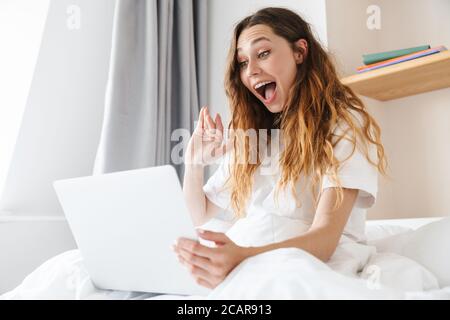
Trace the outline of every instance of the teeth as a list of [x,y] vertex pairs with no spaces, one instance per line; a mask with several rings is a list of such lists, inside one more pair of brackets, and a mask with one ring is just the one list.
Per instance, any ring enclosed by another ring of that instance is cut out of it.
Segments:
[[274,81],[265,81],[267,82],[262,82],[255,85],[254,88],[255,90],[263,86],[272,82]]

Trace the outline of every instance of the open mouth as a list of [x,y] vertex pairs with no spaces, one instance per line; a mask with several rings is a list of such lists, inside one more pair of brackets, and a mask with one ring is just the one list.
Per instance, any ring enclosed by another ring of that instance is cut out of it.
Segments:
[[261,86],[255,89],[258,94],[263,102],[265,103],[269,103],[273,101],[275,97],[276,89],[276,82],[272,81],[273,82],[268,82]]

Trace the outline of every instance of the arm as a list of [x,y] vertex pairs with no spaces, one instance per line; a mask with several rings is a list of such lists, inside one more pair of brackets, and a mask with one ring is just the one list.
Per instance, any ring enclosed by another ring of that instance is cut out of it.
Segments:
[[183,191],[186,204],[192,220],[195,226],[203,225],[216,215],[218,214],[221,209],[206,198],[203,190],[204,176],[204,167],[213,161],[215,157],[223,155],[227,150],[227,146],[222,146],[223,133],[224,129],[220,115],[216,115],[214,122],[207,107],[204,107],[200,110],[198,123],[188,144],[185,160],[185,171],[183,187]]
[[248,248],[247,256],[251,256],[271,250],[293,247],[303,249],[321,260],[325,262],[329,260],[333,254],[337,246],[352,209],[358,193],[358,189],[343,189],[343,201],[340,207],[332,211],[337,194],[335,188],[327,188],[322,195],[312,224],[309,230],[305,233],[297,237],[280,242],[260,247],[254,247]]
[[210,201],[208,199],[205,195],[203,189],[204,173],[204,169],[202,166],[192,165],[186,165],[184,178],[183,189],[185,200],[193,222],[196,227],[204,224],[219,213],[221,209]]

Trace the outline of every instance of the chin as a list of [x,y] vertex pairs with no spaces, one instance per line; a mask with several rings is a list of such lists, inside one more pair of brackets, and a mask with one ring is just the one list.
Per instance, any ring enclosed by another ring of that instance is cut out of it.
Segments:
[[273,105],[269,106],[265,105],[268,111],[270,111],[272,113],[279,113],[283,110],[282,106],[277,104],[278,105]]

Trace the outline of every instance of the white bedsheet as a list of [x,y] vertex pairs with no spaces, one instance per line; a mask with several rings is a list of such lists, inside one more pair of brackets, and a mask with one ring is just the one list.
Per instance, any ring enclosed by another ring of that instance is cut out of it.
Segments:
[[432,273],[416,262],[397,254],[384,251],[378,253],[375,246],[370,247],[347,244],[342,244],[337,250],[330,263],[325,264],[303,250],[291,248],[271,251],[250,258],[244,261],[230,273],[226,279],[206,297],[194,296],[177,296],[169,295],[155,296],[151,294],[101,290],[94,286],[83,264],[83,260],[78,250],[67,251],[47,261],[26,277],[18,287],[0,297],[0,299],[450,299],[450,288],[439,288],[437,279]]

